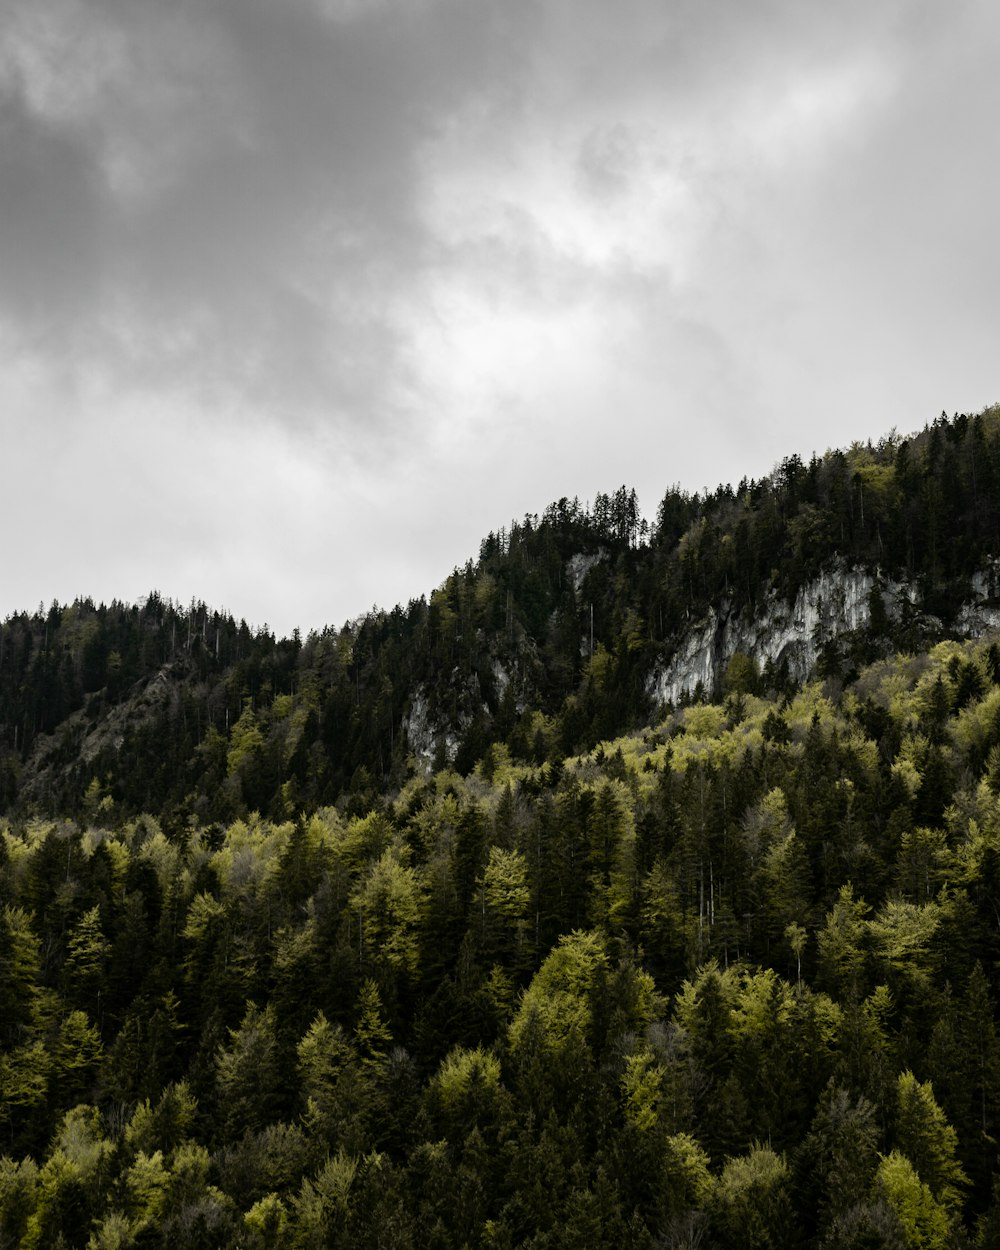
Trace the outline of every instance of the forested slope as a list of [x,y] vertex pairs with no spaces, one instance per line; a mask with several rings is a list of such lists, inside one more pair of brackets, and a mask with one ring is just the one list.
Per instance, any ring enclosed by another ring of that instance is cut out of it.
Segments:
[[[261,812],[277,820],[346,799],[363,810],[386,788],[403,784],[412,755],[467,773],[492,742],[505,742],[517,758],[538,760],[537,711],[553,719],[552,758],[647,722],[657,709],[652,676],[669,662],[692,628],[710,610],[751,616],[777,599],[786,601],[832,566],[907,581],[904,612],[887,620],[875,595],[873,629],[828,640],[821,657],[823,674],[841,678],[894,647],[917,649],[962,630],[956,612],[976,595],[973,582],[1000,559],[1000,408],[972,416],[942,417],[919,434],[783,462],[768,478],[703,495],[667,490],[651,529],[642,519],[636,495],[623,487],[586,505],[564,499],[485,538],[478,559],[455,571],[429,596],[342,626],[281,639],[198,602],[183,607],[152,593],[141,605],[77,603],[12,616],[0,626],[0,812],[84,815],[85,805],[106,800],[120,817],[153,811],[174,827]],[[770,690],[785,688],[788,674],[779,661],[762,674]]]
[[451,770],[411,780],[395,798],[362,817],[327,808],[282,824],[257,816],[168,838],[151,815],[116,826],[35,820],[7,827],[0,844],[4,898],[0,998],[3,1031],[0,1192],[4,1245],[73,1245],[687,1245],[699,1230],[718,1245],[868,1244],[949,1245],[965,1226],[991,1246],[1000,1062],[995,1020],[1000,894],[1000,648],[984,641],[876,663],[837,695],[817,683],[784,700],[733,688],[723,703],[691,705],[644,731],[555,764],[521,765],[496,746],[467,778]]
[[[4,622],[0,674],[5,819],[0,822],[0,1247],[333,1247],[994,1246],[1000,1238],[998,985],[1000,952],[1000,641],[947,638],[974,576],[996,555],[1000,424],[994,411],[801,465],[787,461],[769,481],[701,500],[670,491],[650,534],[626,490],[584,507],[566,502],[486,540],[479,558],[424,600],[334,631],[281,641],[200,606],[76,604]],[[726,597],[737,611],[798,589],[830,560],[906,578],[921,591],[910,618],[878,617],[828,648],[810,682],[736,654],[719,685],[670,708],[652,706],[650,679],[694,618]],[[823,525],[827,544],[809,551],[801,535]]]

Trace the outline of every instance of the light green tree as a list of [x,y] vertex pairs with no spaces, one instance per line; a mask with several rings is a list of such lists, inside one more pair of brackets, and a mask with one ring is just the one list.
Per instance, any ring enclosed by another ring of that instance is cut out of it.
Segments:
[[258,723],[258,719],[249,699],[246,699],[240,717],[231,728],[227,760],[227,775],[232,776],[238,773],[244,765],[252,760],[264,747],[264,738]]
[[250,1002],[239,1028],[229,1030],[229,1044],[219,1049],[216,1061],[216,1086],[221,1127],[226,1139],[236,1138],[249,1129],[258,1129],[271,1122],[275,1114],[283,1081],[278,1062],[278,1053],[273,1005],[269,1004],[262,1010]]
[[120,1210],[113,1210],[105,1215],[87,1241],[86,1250],[131,1250],[135,1245],[136,1228],[131,1220]]
[[420,891],[417,873],[404,862],[403,850],[393,847],[383,853],[374,864],[352,896],[351,903],[359,933],[359,947],[362,964],[392,975],[412,976],[416,970],[418,959],[418,927],[420,915]]
[[323,1247],[338,1244],[338,1235],[346,1224],[358,1171],[358,1160],[341,1149],[326,1160],[315,1176],[304,1180],[292,1203],[292,1232],[291,1245],[302,1250],[319,1250]]
[[670,1134],[664,1141],[664,1175],[668,1206],[675,1214],[690,1210],[704,1210],[709,1205],[715,1185],[715,1179],[711,1173],[709,1156],[696,1139],[687,1133]]
[[641,1133],[649,1133],[658,1123],[659,1104],[662,1092],[664,1070],[649,1047],[642,1048],[626,1056],[625,1067],[621,1080],[621,1085],[626,1120]]
[[70,932],[67,943],[67,956],[63,972],[63,996],[72,1004],[94,1011],[99,998],[103,970],[111,947],[103,933],[100,920],[100,908],[96,906],[83,913]]
[[155,1150],[151,1156],[140,1150],[126,1173],[125,1180],[130,1209],[136,1229],[153,1228],[157,1226],[166,1201],[169,1178],[169,1171],[165,1164],[162,1150]]
[[907,1246],[915,1250],[945,1250],[950,1244],[951,1223],[946,1208],[936,1200],[929,1186],[923,1182],[909,1159],[894,1149],[889,1155],[882,1157],[875,1178],[875,1193],[886,1201],[901,1225]]
[[355,1038],[364,1063],[370,1066],[383,1064],[392,1040],[392,1034],[383,1017],[383,1005],[377,985],[373,980],[368,979],[362,984],[358,1001],[358,1019],[355,1028]]
[[492,846],[477,893],[477,907],[480,923],[479,937],[485,960],[515,956],[518,951],[524,951],[527,939],[527,919],[530,896],[527,862],[522,852]]
[[479,1046],[473,1049],[455,1047],[443,1061],[429,1088],[430,1100],[449,1139],[457,1144],[462,1142],[473,1128],[478,1130],[495,1122],[503,1101],[500,1062],[494,1053]]
[[714,1188],[711,1204],[712,1222],[723,1246],[751,1250],[784,1250],[793,1240],[793,1214],[788,1166],[784,1158],[765,1145],[755,1145],[748,1153],[727,1160]]
[[520,1008],[510,1026],[509,1040],[515,1055],[525,1044],[529,1036],[533,1034],[554,1058],[570,1055],[589,1042],[592,1023],[592,1005],[591,996],[597,976],[608,971],[609,963],[603,938],[597,933],[577,931],[562,938],[559,944],[548,956],[523,997]]
[[868,931],[865,921],[871,907],[862,899],[855,899],[852,883],[848,883],[840,888],[838,899],[827,916],[825,926],[817,935],[818,956],[821,975],[829,988],[845,996],[858,991],[862,983],[867,954],[865,947]]
[[166,1086],[154,1107],[148,1098],[137,1106],[125,1130],[125,1142],[128,1149],[136,1154],[143,1153],[151,1155],[158,1151],[171,1152],[189,1137],[195,1122],[198,1106],[186,1080]]
[[874,953],[885,969],[897,976],[903,976],[919,988],[927,987],[932,969],[932,941],[940,919],[940,907],[934,902],[919,904],[897,900],[888,900],[868,923]]
[[0,1157],[0,1226],[11,1247],[21,1244],[27,1221],[37,1205],[38,1166],[30,1157],[17,1161],[5,1155]]
[[68,1099],[83,1092],[94,1075],[102,1057],[103,1049],[98,1031],[83,1011],[71,1011],[61,1023],[58,1035],[51,1049],[51,1081],[62,1097]]
[[320,1011],[297,1045],[298,1071],[302,1101],[304,1105],[303,1120],[306,1130],[327,1148],[330,1142],[344,1147],[351,1153],[361,1152],[367,1140],[367,1122],[373,1110],[371,1084],[366,1067],[382,1062],[390,1037],[379,1015],[379,1000],[373,983],[367,982],[364,989],[359,1030],[365,1051],[365,1067],[355,1046],[339,1024],[331,1024]]
[[957,1133],[947,1121],[934,1096],[930,1082],[919,1083],[911,1071],[905,1071],[897,1079],[897,1112],[896,1139],[898,1148],[912,1163],[922,1182],[926,1183],[937,1201],[950,1212],[960,1212],[962,1204],[962,1188],[968,1185],[968,1180],[956,1158],[958,1143]]
[[5,905],[0,913],[0,1042],[9,1046],[23,1040],[26,1031],[34,1024],[38,1023],[38,1009],[41,1003],[41,944],[33,928],[31,915],[21,907]]
[[256,1202],[244,1216],[248,1250],[281,1250],[287,1243],[288,1212],[282,1198],[274,1192],[270,1192]]
[[40,1040],[0,1053],[0,1124],[11,1126],[22,1121],[43,1106],[47,1094],[52,1063],[51,1056]]
[[801,961],[808,937],[807,930],[801,925],[794,922],[786,926],[785,936],[796,959],[797,982],[801,987]]
[[38,1172],[35,1208],[28,1219],[20,1250],[46,1250],[61,1237],[78,1245],[88,1226],[101,1189],[101,1174],[112,1151],[112,1144],[102,1138],[98,1111],[94,1106],[78,1105],[63,1116],[46,1162]]

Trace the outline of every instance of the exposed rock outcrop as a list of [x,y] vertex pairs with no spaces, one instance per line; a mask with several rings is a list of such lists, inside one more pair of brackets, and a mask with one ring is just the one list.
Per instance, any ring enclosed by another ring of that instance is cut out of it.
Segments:
[[[940,632],[941,622],[921,611],[917,585],[879,576],[878,572],[835,565],[801,588],[791,604],[772,591],[763,608],[752,614],[732,611],[724,601],[685,633],[667,664],[656,667],[649,677],[648,692],[659,703],[674,703],[700,686],[709,695],[719,688],[730,658],[738,651],[755,659],[759,666],[787,664],[789,676],[800,682],[812,676],[822,648],[832,639],[870,625],[873,589],[877,586],[888,621],[899,621],[905,614]],[[971,596],[957,610],[951,630],[960,636],[975,637],[1000,624],[1000,569],[996,561],[972,579]]]

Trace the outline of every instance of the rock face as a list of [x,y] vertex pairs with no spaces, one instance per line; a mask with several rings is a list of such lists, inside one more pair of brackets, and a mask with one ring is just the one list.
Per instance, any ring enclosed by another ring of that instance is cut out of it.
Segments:
[[1000,628],[1000,575],[1000,561],[993,561],[988,568],[974,575],[972,582],[972,597],[962,604],[956,616],[955,631],[970,638],[978,637],[989,630]]
[[566,570],[568,578],[575,594],[579,595],[585,579],[587,575],[594,566],[607,558],[608,552],[602,548],[598,552],[590,554],[579,553],[571,557],[566,564]]
[[429,712],[429,702],[424,688],[418,688],[413,697],[408,716],[404,717],[402,725],[410,750],[421,768],[428,772],[433,769],[439,750],[442,745],[445,762],[449,764],[453,763],[458,750],[459,742],[455,733],[441,730],[432,725]]
[[[700,682],[707,694],[718,688],[732,655],[739,652],[754,658],[762,669],[769,660],[776,665],[787,661],[789,675],[799,682],[811,677],[823,645],[838,635],[867,627],[871,617],[871,592],[877,584],[888,619],[898,620],[905,611],[919,616],[917,587],[911,583],[882,578],[865,569],[834,566],[800,589],[791,605],[772,592],[762,610],[750,616],[732,612],[724,601],[684,635],[668,663],[653,670],[648,683],[649,694],[660,703],[676,703],[684,693],[692,694]],[[972,597],[960,606],[952,628],[955,633],[972,638],[1000,625],[1000,607],[994,602],[1000,593],[1000,570],[996,561],[972,580]],[[923,621],[940,629],[942,623],[924,615]]]
[[66,768],[66,755],[71,751],[78,767],[89,771],[102,754],[111,748],[117,753],[125,743],[129,731],[152,723],[165,706],[179,700],[177,678],[190,674],[190,668],[180,662],[164,664],[149,681],[137,683],[120,703],[103,714],[92,709],[102,701],[99,695],[91,696],[86,707],[67,716],[55,733],[39,735],[25,770],[21,794],[28,801],[43,801]]
[[[877,571],[835,563],[801,588],[791,603],[772,590],[756,612],[737,611],[725,599],[692,624],[681,636],[670,657],[653,668],[647,680],[647,693],[656,704],[675,704],[701,686],[708,697],[718,692],[733,654],[742,653],[754,659],[759,667],[787,665],[788,676],[797,683],[811,679],[824,645],[837,638],[869,627],[873,605],[880,598],[887,620],[908,622],[922,637],[937,638],[947,635],[971,638],[1000,627],[1000,560],[995,560],[970,580],[968,597],[956,607],[947,627],[924,609],[917,583],[884,577]],[[402,726],[416,766],[428,772],[439,762],[455,762],[462,738],[480,708],[487,718],[490,712],[477,682],[454,690],[450,716],[435,708],[432,692],[424,685],[416,688]],[[578,591],[591,568],[604,557],[604,553],[574,556],[566,565],[570,581]],[[504,699],[512,675],[497,656],[491,666],[496,700]],[[538,660],[530,640],[523,639],[524,653]],[[582,654],[587,652],[587,638],[581,641]]]

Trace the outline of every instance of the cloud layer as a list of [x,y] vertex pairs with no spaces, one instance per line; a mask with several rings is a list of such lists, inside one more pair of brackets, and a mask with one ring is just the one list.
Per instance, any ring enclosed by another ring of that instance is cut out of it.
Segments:
[[634,483],[649,512],[673,480],[693,488],[768,470],[779,457],[921,424],[941,409],[977,409],[997,399],[997,61],[1000,14],[984,1],[825,5],[570,0],[222,0],[164,5],[156,0],[4,0],[0,8],[0,337],[8,364],[0,384],[0,413],[14,513],[36,517],[5,578],[0,615],[57,596],[199,595],[282,630],[321,625],[428,590],[493,527],[552,498]]

